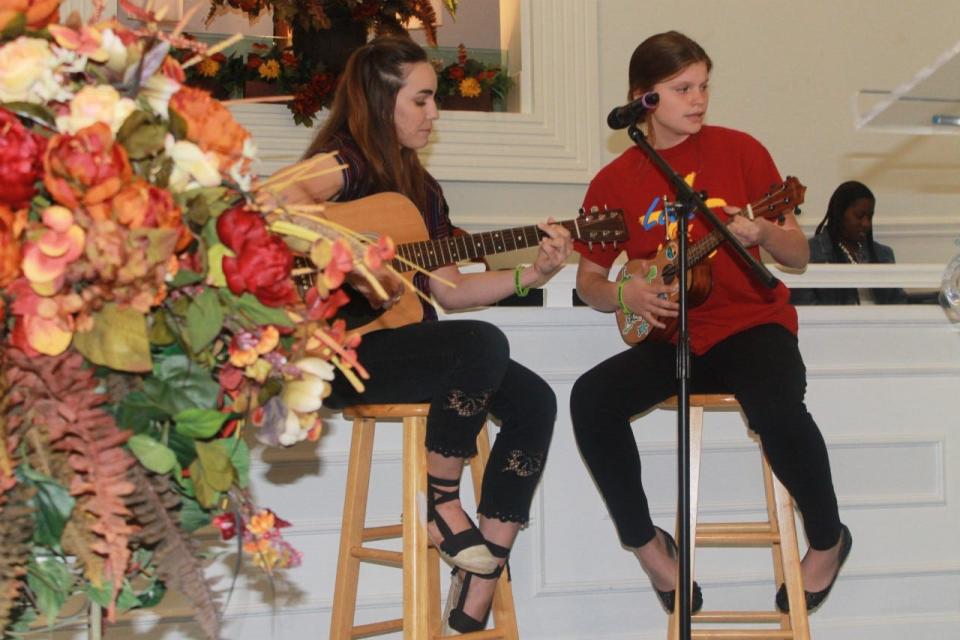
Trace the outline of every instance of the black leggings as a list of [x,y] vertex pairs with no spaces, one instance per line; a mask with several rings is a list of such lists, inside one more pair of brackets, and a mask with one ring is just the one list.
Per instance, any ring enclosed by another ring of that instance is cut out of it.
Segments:
[[445,456],[467,458],[476,454],[476,438],[489,412],[500,422],[500,431],[494,442],[484,476],[478,512],[487,517],[524,524],[529,520],[530,505],[546,459],[556,414],[556,398],[551,388],[539,376],[510,359],[507,339],[497,327],[485,322],[469,320],[426,321],[400,328],[379,331],[365,335],[358,349],[358,360],[371,373],[365,391],[360,395],[340,375],[333,383],[333,391],[325,405],[338,409],[356,403],[430,402],[426,440],[427,449]]
[[[840,522],[826,447],[820,431],[804,405],[806,374],[795,336],[780,325],[769,324],[748,329],[722,341],[703,354],[691,357],[691,391],[698,393],[732,392],[740,403],[751,427],[759,436],[771,468],[795,500],[802,515],[809,544],[820,551],[834,546],[840,538]],[[576,442],[605,500],[623,545],[637,548],[652,539],[655,534],[641,480],[640,458],[630,425],[630,417],[646,411],[676,392],[676,348],[672,344],[643,342],[600,363],[577,380],[571,393],[571,411]]]

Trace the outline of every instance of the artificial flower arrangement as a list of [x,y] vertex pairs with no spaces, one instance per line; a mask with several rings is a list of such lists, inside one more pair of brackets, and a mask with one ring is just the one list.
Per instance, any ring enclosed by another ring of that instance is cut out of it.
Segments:
[[[284,207],[273,193],[314,171],[308,163],[259,182],[251,169],[256,150],[248,132],[208,92],[184,86],[185,70],[217,52],[180,36],[189,14],[170,34],[159,31],[157,16],[120,0],[123,9],[141,18],[143,28],[131,29],[114,20],[100,22],[103,1],[95,2],[92,22],[57,24],[59,0],[0,0],[0,233],[0,597],[0,631],[17,634],[44,622],[52,628],[77,601],[99,604],[113,621],[123,610],[156,605],[169,587],[182,592],[196,609],[196,618],[208,638],[219,637],[219,597],[205,581],[195,530],[213,523],[226,539],[236,535],[246,557],[268,573],[299,564],[300,556],[279,531],[288,524],[268,509],[256,506],[250,493],[248,431],[263,443],[287,445],[319,436],[322,426],[316,414],[335,375],[345,376],[360,389],[365,373],[354,352],[359,341],[335,315],[346,297],[338,288],[351,271],[385,295],[369,271],[394,256],[388,239],[370,243],[348,230],[331,227],[318,213],[322,205]],[[291,246],[308,254],[316,267],[295,267]],[[172,47],[192,48],[195,56],[182,64],[169,55]],[[317,280],[301,297],[293,281],[298,275]]]
[[301,62],[301,57],[282,39],[271,44],[253,43],[244,63],[246,95],[289,95],[293,97],[287,102],[287,108],[293,113],[295,123],[311,127],[318,112],[331,103],[337,82],[337,76],[324,70],[321,65],[310,68]]
[[446,65],[439,59],[432,60],[438,77],[437,98],[443,103],[444,99],[450,97],[472,99],[478,99],[487,92],[502,105],[513,82],[508,75],[500,66],[484,64],[470,57],[466,48],[462,43],[458,46],[456,62]]
[[[418,20],[424,29],[428,43],[436,47],[436,31],[437,15],[430,0],[211,0],[208,22],[219,11],[229,8],[240,10],[252,20],[267,12],[272,12],[275,25],[281,24],[310,33],[306,40],[324,38],[323,31],[342,28],[346,25],[357,28],[363,39],[368,34],[405,33],[404,24],[413,19]],[[252,68],[267,82],[277,81],[280,93],[290,93],[293,99],[287,103],[296,124],[312,127],[319,111],[331,104],[339,75],[297,49],[298,41],[294,34],[291,47],[285,42],[276,45],[264,57],[254,52],[247,59],[248,68]],[[455,15],[459,0],[444,0],[444,4],[451,15]]]
[[[256,42],[250,45],[248,53],[244,55],[232,48],[205,56],[196,64],[186,70],[185,84],[210,91],[214,96],[222,99],[248,97],[281,96],[293,115],[295,123],[311,127],[318,112],[331,103],[337,82],[337,74],[327,73],[320,65],[309,70],[302,65],[298,54],[281,39],[271,44]],[[193,49],[175,49],[172,54],[178,60],[185,61],[194,55]]]
[[291,47],[276,45],[272,46],[261,42],[251,44],[251,51],[246,58],[245,67],[248,73],[248,79],[275,84],[279,87],[286,89],[299,82],[299,60]]
[[[238,9],[253,19],[268,11],[273,12],[275,21],[281,21],[291,25],[298,21],[304,27],[319,30],[330,29],[339,18],[344,17],[349,21],[361,25],[364,31],[378,34],[404,32],[404,24],[413,19],[418,20],[424,28],[428,42],[435,46],[437,17],[432,4],[429,0],[211,0],[209,18],[224,6]],[[455,15],[458,0],[444,0],[444,4],[451,15]]]
[[[199,62],[185,69],[185,84],[209,91],[213,97],[222,100],[242,97],[244,90],[244,80],[249,75],[244,58],[233,52],[218,51],[202,58]],[[195,49],[173,49],[170,54],[180,62],[186,62],[195,56]]]

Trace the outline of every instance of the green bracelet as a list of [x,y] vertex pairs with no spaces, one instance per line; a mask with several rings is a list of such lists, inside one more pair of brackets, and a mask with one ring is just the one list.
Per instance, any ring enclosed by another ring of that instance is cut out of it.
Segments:
[[619,280],[617,288],[617,301],[620,308],[624,315],[635,315],[627,306],[623,298],[623,291],[625,283],[630,279],[628,275]]
[[520,281],[521,275],[522,270],[524,269],[524,265],[517,265],[515,269],[514,274],[515,294],[519,297],[525,297],[530,293],[530,288],[526,288],[522,286]]

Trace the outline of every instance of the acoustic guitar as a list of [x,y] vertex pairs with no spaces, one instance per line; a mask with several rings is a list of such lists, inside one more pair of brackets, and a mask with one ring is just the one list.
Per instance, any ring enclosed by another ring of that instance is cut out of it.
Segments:
[[[710,263],[702,260],[708,256],[723,242],[724,236],[715,229],[688,248],[687,303],[690,308],[703,303],[709,295],[712,285]],[[679,245],[675,239],[665,244],[651,260],[634,259],[626,262],[619,275],[619,279],[643,278],[647,283],[670,285],[679,275]],[[770,219],[782,217],[785,213],[793,211],[803,202],[806,189],[797,178],[791,176],[781,185],[772,190],[761,199],[745,208],[739,215],[746,215],[751,218],[760,217]],[[655,327],[638,314],[624,313],[622,309],[616,309],[616,318],[621,337],[628,345],[635,345],[645,340],[668,341],[677,330],[678,318],[664,319],[665,329]],[[660,295],[675,301],[679,298],[679,292]]]
[[[344,203],[329,203],[324,212],[325,217],[336,223],[374,238],[384,234],[395,241],[397,255],[427,271],[466,260],[475,260],[491,255],[537,246],[545,234],[535,225],[463,235],[431,240],[421,214],[414,204],[402,194],[387,192]],[[365,297],[349,287],[344,286],[351,301],[339,311],[338,316],[345,319],[348,329],[362,334],[381,329],[398,327],[420,321],[423,316],[423,307],[415,291],[408,286],[399,300],[387,310],[373,309]],[[565,227],[573,238],[589,244],[613,244],[627,240],[627,231],[621,210],[594,210],[581,213],[577,218],[557,223]],[[416,270],[395,257],[390,265],[411,283]],[[315,273],[295,277],[302,294],[312,284]],[[306,257],[297,257],[297,266],[312,265]]]

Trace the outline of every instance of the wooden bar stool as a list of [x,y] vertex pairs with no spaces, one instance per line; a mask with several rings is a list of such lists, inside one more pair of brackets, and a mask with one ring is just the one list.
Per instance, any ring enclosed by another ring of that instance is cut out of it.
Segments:
[[[698,523],[698,496],[704,413],[705,409],[740,410],[740,406],[733,395],[727,394],[690,395],[690,524],[691,538],[690,563],[692,580],[696,546],[771,546],[774,581],[770,601],[780,584],[786,584],[790,613],[784,614],[774,608],[766,611],[702,611],[692,616],[692,624],[715,623],[726,625],[721,628],[691,628],[691,637],[698,640],[743,639],[772,639],[809,640],[810,634],[802,581],[792,498],[772,473],[766,458],[761,451],[761,460],[766,500],[767,520],[755,522]],[[679,617],[675,611],[669,618],[668,637],[673,640],[679,637]],[[726,624],[769,625],[777,624],[780,628],[727,627]],[[660,408],[677,409],[678,397],[673,397],[661,404]]]
[[[429,404],[372,404],[352,406],[344,410],[343,416],[354,420],[344,503],[340,545],[330,631],[330,640],[346,640],[403,630],[403,640],[438,640],[441,636],[439,554],[427,537],[427,477],[425,436]],[[375,427],[378,421],[402,419],[403,429],[402,524],[373,527],[365,526]],[[363,561],[401,567],[403,572],[403,618],[359,625],[354,624],[360,566]],[[491,613],[495,626],[488,630],[454,636],[463,640],[519,640],[512,591],[507,572],[503,572],[496,588]],[[489,441],[485,425],[477,439],[478,455],[469,461],[476,499],[480,500],[483,472],[489,457]],[[403,539],[403,552],[365,547],[364,542],[398,537]]]

